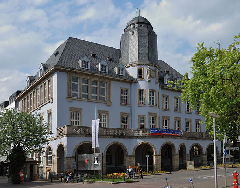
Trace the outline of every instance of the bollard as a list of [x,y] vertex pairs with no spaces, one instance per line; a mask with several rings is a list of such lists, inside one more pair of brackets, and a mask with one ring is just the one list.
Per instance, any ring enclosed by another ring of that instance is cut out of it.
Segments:
[[234,184],[233,182],[234,188],[238,188],[238,180],[237,176],[240,175],[236,172],[238,171],[234,171],[232,175],[234,176]]
[[191,178],[190,181],[192,184],[192,188],[194,188],[193,182]]

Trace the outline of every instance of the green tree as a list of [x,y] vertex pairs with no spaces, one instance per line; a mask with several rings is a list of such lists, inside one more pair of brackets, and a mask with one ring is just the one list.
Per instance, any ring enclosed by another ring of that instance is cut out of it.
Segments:
[[47,136],[48,136],[47,128],[47,124],[44,123],[39,115],[25,112],[20,112],[14,109],[8,110],[0,113],[0,155],[7,155],[10,162],[9,169],[9,174],[14,184],[20,183],[20,179],[19,175],[20,171],[24,166],[26,159],[26,155],[25,157],[26,152],[39,152],[42,146],[48,142]]
[[192,65],[192,78],[189,80],[187,72],[184,76],[181,96],[183,101],[189,101],[193,109],[196,109],[198,102],[200,105],[200,114],[205,116],[205,120],[206,128],[212,133],[212,129],[213,119],[207,114],[210,112],[214,112],[222,117],[216,119],[216,125],[217,135],[219,139],[221,139],[225,131],[227,135],[235,144],[240,131],[240,65],[239,63],[240,59],[239,40],[240,34],[234,37],[234,41],[226,49],[214,48],[208,48],[204,47],[204,44],[198,44],[197,51],[191,59]]

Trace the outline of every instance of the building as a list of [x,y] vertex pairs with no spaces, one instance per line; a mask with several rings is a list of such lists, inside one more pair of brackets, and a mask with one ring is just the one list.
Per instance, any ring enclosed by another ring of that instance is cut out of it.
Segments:
[[[179,89],[181,85],[181,80],[183,76],[162,60],[158,60],[157,43],[157,37],[150,22],[142,16],[137,16],[128,23],[121,38],[120,49],[110,47],[70,37],[58,47],[46,62],[41,65],[36,75],[27,78],[27,88],[15,98],[19,103],[20,110],[30,112],[38,112],[49,125],[49,130],[52,134],[49,143],[38,157],[40,162],[38,167],[32,167],[33,174],[37,173],[42,178],[48,178],[48,172],[59,173],[72,169],[77,154],[92,154],[92,122],[95,118],[95,107],[97,116],[100,120],[99,127],[99,147],[95,150],[103,154],[103,173],[125,171],[127,166],[133,166],[139,163],[146,169],[146,155],[148,160],[149,170],[175,170],[186,168],[186,161],[194,161],[195,166],[205,165],[212,160],[213,148],[213,140],[206,131],[205,125],[200,122],[205,120],[198,114],[198,110],[193,111],[188,102],[182,102],[180,96],[181,90],[168,87],[168,80],[180,80]],[[150,128],[158,128],[176,130],[182,130],[182,136],[166,135],[150,135]],[[217,146],[218,158],[222,143],[218,141]]]

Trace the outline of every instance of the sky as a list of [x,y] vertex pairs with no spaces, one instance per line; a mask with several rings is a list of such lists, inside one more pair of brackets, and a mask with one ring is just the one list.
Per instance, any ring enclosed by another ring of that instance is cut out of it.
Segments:
[[195,54],[198,43],[204,42],[206,47],[218,47],[219,41],[222,48],[226,48],[240,32],[240,13],[239,9],[240,5],[240,0],[233,0],[229,1],[225,0],[159,0],[0,0],[0,103],[8,99],[11,94],[18,90],[23,90],[26,86],[26,82],[27,76],[35,75],[39,68],[41,63],[45,63],[50,56],[58,46],[70,37],[77,38],[113,47],[119,49],[120,47],[120,39],[126,24],[136,16],[136,9],[139,8],[142,16],[148,19],[151,23],[158,39],[158,59],[164,61],[182,74],[189,73],[191,69],[191,57]]

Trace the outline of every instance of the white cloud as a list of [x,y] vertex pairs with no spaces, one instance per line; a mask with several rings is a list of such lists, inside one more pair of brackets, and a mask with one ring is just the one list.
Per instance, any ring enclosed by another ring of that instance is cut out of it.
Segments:
[[26,79],[28,75],[19,71],[9,70],[4,70],[0,69],[0,93],[1,93],[0,97],[0,101],[3,101],[8,100],[9,96],[13,93],[18,90],[21,90],[25,88],[26,84]]

